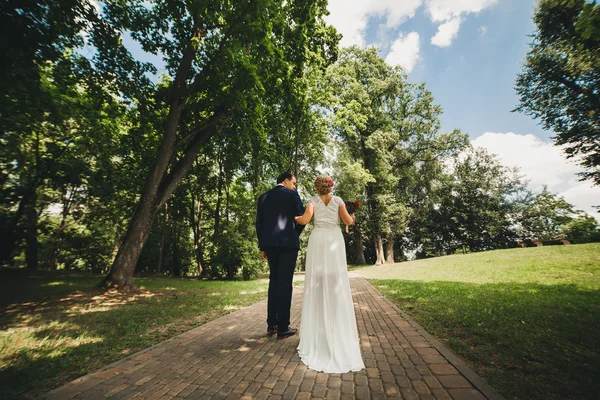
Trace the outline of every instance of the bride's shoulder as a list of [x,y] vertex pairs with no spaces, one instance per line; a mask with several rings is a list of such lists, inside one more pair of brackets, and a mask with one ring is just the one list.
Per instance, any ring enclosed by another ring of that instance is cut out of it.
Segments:
[[320,198],[318,195],[313,196],[309,201],[309,205],[311,202],[314,206],[315,205],[319,202]]
[[344,202],[340,197],[336,196],[333,196],[333,201],[335,201],[338,206],[342,206],[346,204]]

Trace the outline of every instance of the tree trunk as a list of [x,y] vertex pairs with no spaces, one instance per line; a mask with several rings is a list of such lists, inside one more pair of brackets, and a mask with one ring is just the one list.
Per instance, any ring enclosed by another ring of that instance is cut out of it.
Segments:
[[196,156],[197,152],[206,139],[208,132],[198,133],[186,149],[183,156],[168,175],[167,169],[175,150],[178,125],[188,94],[186,79],[196,52],[193,42],[200,37],[200,28],[195,26],[192,36],[184,53],[169,92],[169,112],[166,119],[164,135],[155,160],[144,186],[140,200],[118,253],[107,276],[100,285],[104,287],[116,287],[120,289],[128,289],[133,287],[133,277],[136,264],[145,242],[149,235],[153,220],[161,205],[165,202],[176,187]]
[[375,237],[375,243],[376,257],[377,257],[375,265],[382,265],[384,262],[384,250],[383,245],[382,234],[378,231]]
[[171,276],[178,277],[180,276],[181,267],[180,265],[179,248],[179,244],[181,233],[181,226],[177,224],[173,224],[173,236],[174,240],[172,248],[172,254],[173,260],[172,271]]
[[36,195],[34,192],[26,208],[26,220],[25,235],[26,233],[25,259],[27,268],[31,270],[38,270],[38,214],[36,208]]
[[393,247],[394,243],[393,241],[392,234],[387,232],[386,237],[386,248],[385,246],[386,254],[386,263],[390,264],[395,262],[394,259],[394,251]]
[[[74,191],[73,189],[67,197],[68,187],[63,185],[62,200],[63,206],[60,225],[54,235],[54,241],[51,252],[53,260],[52,268],[56,270],[58,269],[59,259],[59,251],[63,236],[64,231],[67,225],[66,221],[69,214],[70,208],[72,201]],[[94,270],[94,267],[91,268]]]
[[354,233],[355,255],[355,264],[360,265],[365,265],[366,263],[364,252],[364,248],[362,234],[361,230],[359,225],[354,225]]
[[[114,261],[118,253],[120,247],[123,230],[121,224],[117,221],[115,222],[114,237],[114,242],[113,247],[112,258],[110,258]],[[101,271],[96,271],[99,272]]]
[[202,199],[200,195],[194,204],[194,199],[192,199],[192,203],[191,212],[194,240],[194,250],[196,262],[198,270],[198,276],[201,276],[203,272],[204,261],[203,257],[202,238]]
[[31,202],[31,198],[35,195],[35,188],[28,187],[24,190],[23,195],[20,200],[16,211],[8,225],[2,233],[2,237],[0,243],[0,265],[6,264],[12,259],[12,255],[16,247],[17,242],[22,236],[17,231],[17,227],[18,227],[23,215],[27,212],[27,205]]
[[168,205],[169,204],[165,203],[164,208],[164,216],[161,231],[161,242],[159,254],[159,258],[157,270],[157,274],[161,275],[163,263],[164,257],[164,250],[166,234],[166,227],[168,220]]
[[223,169],[222,160],[219,160],[219,174],[217,192],[217,201],[215,209],[214,218],[214,234],[213,239],[215,243],[219,236],[220,230],[220,218],[222,198],[223,186]]

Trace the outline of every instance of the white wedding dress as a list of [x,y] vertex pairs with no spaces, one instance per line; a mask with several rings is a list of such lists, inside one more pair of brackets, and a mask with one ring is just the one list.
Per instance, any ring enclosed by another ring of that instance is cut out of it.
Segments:
[[364,366],[361,354],[353,303],[347,269],[345,245],[339,222],[339,206],[345,203],[338,197],[334,196],[326,206],[318,195],[310,200],[314,207],[314,228],[310,236],[307,249],[305,278],[298,351],[301,361],[311,369],[328,373],[342,373],[362,370]]

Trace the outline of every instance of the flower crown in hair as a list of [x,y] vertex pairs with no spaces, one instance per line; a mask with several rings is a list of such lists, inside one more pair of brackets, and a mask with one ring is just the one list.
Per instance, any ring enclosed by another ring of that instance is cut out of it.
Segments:
[[332,179],[330,179],[332,178],[328,179],[328,185],[329,187],[333,187],[334,185],[334,183]]

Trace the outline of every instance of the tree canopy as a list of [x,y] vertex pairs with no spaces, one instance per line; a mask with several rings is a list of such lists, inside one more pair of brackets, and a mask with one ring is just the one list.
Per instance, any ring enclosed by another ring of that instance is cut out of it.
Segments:
[[582,179],[591,179],[596,185],[600,184],[600,21],[600,5],[596,1],[576,0],[540,0],[533,16],[537,29],[533,36],[523,70],[519,75],[516,82],[516,90],[521,101],[516,110],[532,116],[540,122],[544,128],[556,134],[554,140],[557,145],[564,145],[567,156],[576,158],[586,170],[581,175]]

